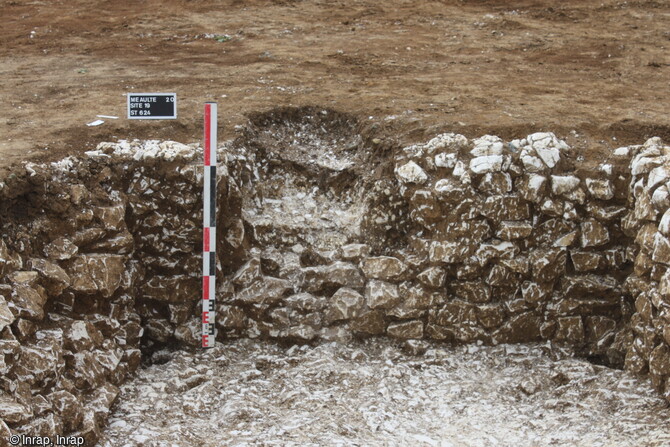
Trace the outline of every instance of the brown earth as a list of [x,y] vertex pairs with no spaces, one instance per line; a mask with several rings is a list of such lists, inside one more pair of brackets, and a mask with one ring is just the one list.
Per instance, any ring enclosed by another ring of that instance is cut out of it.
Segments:
[[[284,106],[314,105],[349,112],[365,120],[378,137],[413,142],[447,129],[475,137],[489,132],[505,138],[522,137],[533,131],[553,131],[597,160],[622,144],[639,143],[654,134],[670,140],[670,51],[670,1],[550,1],[400,0],[396,1],[258,0],[142,0],[126,2],[106,0],[1,1],[0,6],[0,156],[0,168],[22,160],[54,159],[93,148],[98,142],[123,138],[156,138],[192,142],[201,140],[202,102],[219,101],[223,138],[232,137],[248,113]],[[126,92],[163,91],[178,93],[178,121],[130,121],[124,118]],[[97,127],[86,127],[99,114],[120,116]],[[230,35],[230,40],[219,42],[213,36]]]

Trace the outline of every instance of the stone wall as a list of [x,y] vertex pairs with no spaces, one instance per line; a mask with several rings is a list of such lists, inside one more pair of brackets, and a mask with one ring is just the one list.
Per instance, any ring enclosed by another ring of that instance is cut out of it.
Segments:
[[399,151],[394,158],[394,177],[371,181],[364,187],[367,196],[361,237],[335,250],[319,251],[301,244],[252,247],[247,261],[233,276],[220,295],[219,322],[223,336],[283,338],[303,342],[319,339],[344,341],[354,336],[385,335],[403,340],[410,349],[420,349],[421,338],[464,343],[478,341],[495,344],[545,340],[571,345],[577,352],[597,362],[628,369],[641,375],[649,371],[655,386],[669,399],[669,324],[666,264],[670,252],[668,207],[667,164],[670,149],[658,139],[616,150],[608,161],[588,164],[551,133],[539,133],[507,143],[490,135],[470,141],[461,135],[445,134]]
[[15,433],[46,436],[69,433],[83,437],[92,445],[117,395],[119,386],[141,363],[140,339],[144,337],[144,348],[173,339],[196,344],[200,330],[192,323],[200,288],[199,238],[202,201],[199,194],[202,174],[191,162],[195,156],[195,148],[173,143],[151,142],[114,145],[115,154],[104,144],[84,158],[70,158],[48,165],[26,164],[24,170],[17,169],[0,183],[1,222],[0,261],[0,406],[0,438],[6,438],[8,427]]
[[494,343],[536,340],[550,340],[571,343],[584,354],[612,364],[620,364],[626,347],[620,343],[630,314],[629,300],[622,286],[634,256],[630,238],[623,234],[620,222],[626,211],[628,185],[626,172],[627,160],[617,158],[588,170],[574,168],[569,147],[550,133],[539,133],[507,144],[496,137],[487,136],[470,141],[459,135],[443,135],[423,144],[405,148],[397,158],[395,173],[401,184],[400,192],[410,205],[410,217],[416,225],[410,245],[419,268],[438,268],[446,272],[446,292],[450,298],[444,308],[430,311],[425,326],[433,333],[444,333],[461,341],[481,340]]
[[291,338],[303,341],[384,334],[404,340],[431,339],[462,342],[509,343],[549,339],[574,345],[581,353],[608,364],[622,365],[631,335],[627,324],[634,308],[624,285],[636,253],[632,238],[622,231],[621,220],[627,213],[629,181],[627,156],[617,157],[591,171],[574,169],[567,145],[550,134],[537,134],[506,144],[496,137],[487,136],[471,141],[460,135],[444,134],[424,144],[406,147],[395,156],[395,179],[382,178],[367,185],[366,227],[372,235],[403,233],[403,241],[369,242],[366,234],[337,250],[315,253],[308,247],[257,247],[250,251],[249,261],[236,272],[222,297],[219,321],[224,335]]
[[[220,340],[230,337],[263,337],[301,343],[383,335],[400,339],[409,350],[420,351],[424,339],[464,343],[478,341],[494,344],[546,340],[573,345],[582,356],[651,376],[654,386],[670,400],[670,271],[670,200],[667,183],[670,176],[670,149],[657,140],[617,150],[609,161],[587,167],[569,147],[552,134],[544,133],[506,143],[490,135],[472,141],[455,134],[443,134],[427,142],[397,150],[386,173],[356,177],[341,160],[325,163],[331,171],[301,168],[299,158],[290,163],[314,178],[300,180],[332,197],[332,184],[356,184],[350,195],[361,200],[356,231],[348,232],[324,225],[326,237],[317,237],[319,208],[309,222],[309,240],[291,220],[290,234],[278,232],[287,225],[277,213],[274,223],[251,218],[246,206],[267,199],[257,194],[269,163],[241,142],[220,148],[220,159],[229,161],[219,171],[217,322]],[[0,431],[48,435],[72,433],[95,439],[122,382],[139,366],[143,353],[164,345],[198,345],[200,332],[201,176],[197,148],[165,141],[104,143],[86,156],[44,165],[29,164],[0,181],[0,351]],[[328,249],[308,243],[335,240]],[[351,210],[340,203],[333,215]],[[358,152],[368,150],[360,138]]]
[[633,272],[626,280],[626,288],[635,300],[635,309],[629,324],[633,334],[625,359],[625,368],[637,374],[649,374],[653,386],[670,401],[670,268],[670,199],[668,185],[670,178],[670,146],[664,146],[657,137],[647,141],[644,145],[621,149],[621,154],[632,157],[630,168],[631,175],[630,200],[632,208],[622,223],[623,229],[630,238],[634,238],[634,246],[638,249]]

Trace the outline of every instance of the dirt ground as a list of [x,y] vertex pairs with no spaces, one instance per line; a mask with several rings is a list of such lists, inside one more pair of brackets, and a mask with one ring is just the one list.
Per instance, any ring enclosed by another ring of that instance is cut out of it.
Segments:
[[[383,2],[368,0],[140,0],[129,2],[98,0],[0,1],[0,168],[25,159],[53,159],[93,148],[98,142],[126,138],[172,139],[187,143],[201,140],[202,102],[219,101],[223,138],[234,136],[235,126],[245,122],[247,113],[292,105],[314,105],[349,112],[374,124],[380,137],[412,142],[448,130],[475,137],[489,132],[505,138],[521,137],[533,131],[549,130],[597,158],[616,146],[641,142],[654,134],[670,140],[670,87],[670,1],[571,0],[563,1],[410,0]],[[130,121],[125,118],[126,92],[177,92],[179,118],[175,121]],[[97,127],[86,127],[99,114],[120,116]]]
[[670,441],[667,425],[670,413],[664,400],[653,392],[648,384],[623,372],[575,359],[568,353],[547,344],[451,347],[443,344],[433,344],[423,356],[407,356],[391,341],[378,339],[355,343],[283,348],[276,345],[248,340],[231,341],[204,352],[155,352],[156,364],[141,370],[135,379],[125,384],[98,447],[267,446],[370,446],[513,447],[577,446],[586,447],[666,447]]

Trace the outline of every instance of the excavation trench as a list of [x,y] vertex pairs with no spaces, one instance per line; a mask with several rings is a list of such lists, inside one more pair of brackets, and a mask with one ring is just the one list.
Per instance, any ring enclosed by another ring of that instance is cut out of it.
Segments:
[[[101,143],[96,151],[44,165],[26,164],[2,180],[0,268],[1,431],[5,433],[82,435],[90,444],[99,439],[121,387],[123,396],[100,445],[114,445],[132,435],[138,445],[151,439],[204,445],[231,442],[305,443],[311,433],[322,433],[321,442],[368,443],[453,440],[453,446],[505,441],[489,430],[470,440],[457,437],[470,416],[481,422],[491,417],[482,406],[465,413],[450,413],[456,395],[476,406],[473,390],[491,381],[489,400],[500,413],[521,407],[520,421],[550,414],[537,438],[541,445],[555,441],[566,405],[581,406],[578,391],[585,389],[599,415],[609,407],[617,430],[631,435],[618,441],[623,445],[647,432],[649,442],[668,441],[659,421],[667,417],[660,397],[630,375],[650,380],[657,393],[670,400],[670,239],[670,148],[657,139],[617,150],[608,161],[587,166],[571,148],[548,132],[508,142],[489,135],[471,140],[457,134],[442,134],[426,142],[402,148],[371,138],[354,118],[329,109],[280,109],[252,116],[238,138],[219,147],[217,271],[217,321],[219,348],[199,353],[202,153],[198,146],[159,141]],[[328,412],[310,420],[310,393],[328,401],[335,392],[343,399],[331,401],[335,425],[323,425]],[[410,414],[395,413],[408,400],[422,417],[438,415],[454,422],[449,430],[433,419],[410,431]],[[219,440],[204,439],[197,429],[203,409],[216,408]],[[180,415],[180,431],[150,425],[159,417],[132,418],[153,411]],[[281,415],[284,410],[297,416],[295,427]],[[372,398],[374,387],[386,387],[381,400]],[[295,406],[273,406],[274,399],[295,402]],[[585,426],[564,440],[587,436]],[[475,376],[456,384],[466,368]],[[136,380],[124,384],[145,360]],[[510,430],[520,440],[530,432]],[[260,340],[279,341],[280,345],[260,345]],[[357,401],[353,389],[370,398]],[[441,398],[421,397],[432,390]],[[366,411],[346,413],[367,404]]]

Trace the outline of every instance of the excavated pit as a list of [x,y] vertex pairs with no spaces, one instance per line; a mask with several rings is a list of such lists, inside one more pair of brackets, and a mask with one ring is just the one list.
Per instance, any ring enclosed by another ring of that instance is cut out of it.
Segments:
[[[44,165],[24,164],[0,182],[2,240],[0,244],[0,397],[1,437],[14,433],[48,436],[72,434],[103,445],[321,444],[542,445],[561,443],[600,445],[662,445],[668,441],[666,400],[670,400],[670,198],[670,148],[657,139],[616,150],[609,160],[586,166],[572,149],[549,132],[507,142],[491,135],[471,140],[456,134],[442,134],[424,143],[401,148],[374,138],[350,115],[318,108],[285,108],[252,116],[238,138],[219,147],[217,328],[220,347],[199,353],[202,152],[199,146],[160,141],[101,143],[96,151]],[[462,436],[469,423],[483,427],[495,412],[518,415],[493,428]],[[165,413],[176,415],[174,425],[155,423]],[[103,434],[113,404],[118,401],[109,429]],[[422,422],[413,428],[413,410]],[[209,426],[215,439],[203,437]],[[201,414],[211,408],[211,420]]]
[[[356,124],[351,119],[332,111],[313,109],[299,114],[289,109],[253,117],[245,136],[246,143],[241,149],[248,158],[250,175],[253,179],[243,195],[242,217],[254,230],[254,238],[260,246],[293,246],[297,244],[320,251],[333,251],[351,241],[361,237],[361,223],[364,212],[365,187],[361,175],[362,154],[358,151],[363,140],[356,130]],[[247,159],[241,153],[240,159]]]
[[320,446],[325,445],[506,446],[541,446],[558,445],[611,447],[630,446],[665,446],[670,440],[667,424],[670,410],[648,385],[621,370],[594,365],[574,357],[574,353],[545,345],[451,346],[440,343],[429,343],[426,353],[418,357],[399,350],[397,344],[385,339],[371,339],[360,343],[281,346],[246,339],[220,344],[214,351],[159,353],[170,361],[141,370],[136,378],[122,387],[121,395],[100,442],[101,447],[125,445],[187,446],[256,445]]

